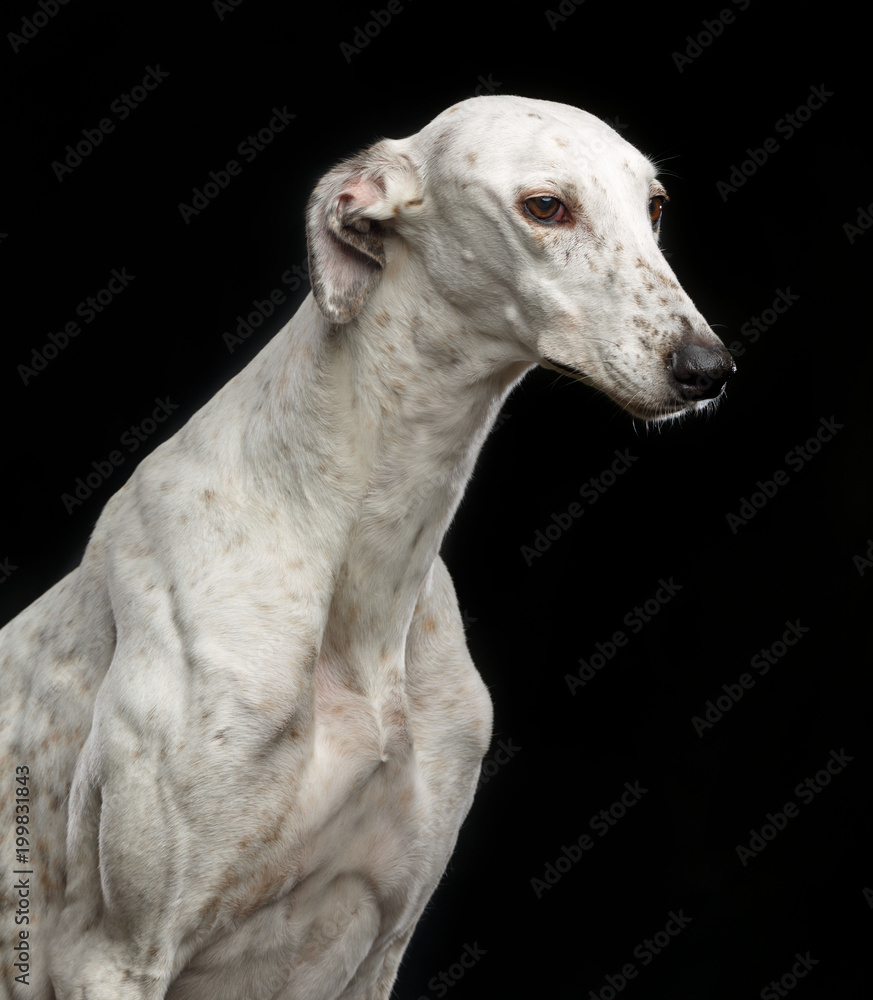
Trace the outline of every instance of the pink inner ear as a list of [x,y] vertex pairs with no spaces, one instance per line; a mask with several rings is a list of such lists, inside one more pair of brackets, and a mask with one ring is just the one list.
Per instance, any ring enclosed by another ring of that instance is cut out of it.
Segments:
[[384,187],[379,181],[364,177],[358,177],[346,184],[337,198],[338,208],[341,215],[349,211],[359,214],[365,214],[367,208],[384,198]]

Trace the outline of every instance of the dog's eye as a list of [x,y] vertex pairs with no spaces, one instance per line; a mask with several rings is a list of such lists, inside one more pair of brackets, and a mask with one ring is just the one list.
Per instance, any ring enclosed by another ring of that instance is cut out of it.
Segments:
[[649,215],[653,230],[657,233],[665,203],[670,199],[665,195],[657,195],[650,198],[648,204]]
[[556,222],[563,218],[566,212],[565,206],[554,196],[538,196],[526,199],[525,206],[528,213],[540,222]]

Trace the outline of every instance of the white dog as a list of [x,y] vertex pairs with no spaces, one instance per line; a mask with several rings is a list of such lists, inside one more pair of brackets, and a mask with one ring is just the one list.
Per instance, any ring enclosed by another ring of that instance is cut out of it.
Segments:
[[438,552],[485,438],[509,390],[533,365],[544,365],[595,386],[640,419],[657,420],[704,408],[720,395],[733,361],[677,282],[658,248],[657,229],[666,194],[650,161],[591,114],[561,104],[496,95],[463,101],[408,139],[382,141],[326,174],[311,198],[306,217],[313,293],[276,338],[173,437],[147,457],[102,513],[80,565],[2,632],[2,997],[32,1000],[386,1000],[416,922],[443,873],[471,801],[490,738],[490,699],[469,657],[452,584]]

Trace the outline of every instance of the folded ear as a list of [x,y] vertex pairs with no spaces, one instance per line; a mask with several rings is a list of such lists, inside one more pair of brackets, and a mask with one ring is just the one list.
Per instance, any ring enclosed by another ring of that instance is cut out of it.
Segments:
[[415,167],[395,140],[383,140],[327,173],[315,188],[307,207],[307,238],[311,284],[318,305],[330,323],[347,323],[357,315],[367,296],[378,283],[386,263],[385,241],[395,221],[421,204],[421,188]]

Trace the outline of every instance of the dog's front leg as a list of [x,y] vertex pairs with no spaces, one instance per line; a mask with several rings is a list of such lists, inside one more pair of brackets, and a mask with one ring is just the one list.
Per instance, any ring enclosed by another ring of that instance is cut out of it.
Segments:
[[[184,814],[198,811],[197,801],[180,801],[179,770],[169,759],[169,728],[164,724],[149,726],[149,709],[143,713],[143,690],[136,690],[126,702],[111,688],[100,695],[93,730],[80,756],[70,798],[67,852],[67,886],[58,937],[52,942],[51,974],[58,1000],[161,1000],[177,970],[182,942],[197,930],[198,878],[204,875]],[[208,788],[201,788],[200,796],[208,796]]]
[[[305,624],[286,603],[282,623],[292,622],[288,636],[265,620],[222,604],[207,611],[164,582],[138,590],[134,601],[116,587],[113,603],[118,639],[115,654],[95,702],[91,732],[80,754],[71,790],[67,836],[67,880],[64,903],[52,944],[50,969],[57,1000],[160,1000],[196,953],[260,908],[287,893],[299,876],[299,829],[293,821],[312,734],[309,679],[316,649]],[[159,579],[139,567],[127,575],[147,581]],[[271,663],[282,663],[282,671],[270,672]],[[277,605],[264,603],[265,617]],[[243,573],[225,577],[240,582]]]

